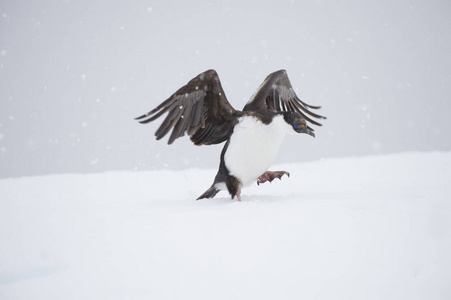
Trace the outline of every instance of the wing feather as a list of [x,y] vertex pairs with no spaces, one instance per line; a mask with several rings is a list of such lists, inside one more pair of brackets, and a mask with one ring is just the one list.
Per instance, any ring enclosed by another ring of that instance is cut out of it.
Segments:
[[291,111],[297,112],[309,122],[318,126],[322,126],[322,124],[312,118],[319,119],[325,119],[327,118],[311,111],[310,109],[316,110],[322,108],[319,106],[314,106],[306,103],[297,96],[292,87],[291,83],[285,70],[279,70],[267,76],[263,83],[261,85],[245,106],[243,110],[244,112],[249,111],[263,110],[267,109],[274,110],[278,112]]
[[136,118],[140,123],[145,124],[155,120],[164,114],[168,113],[155,134],[158,140],[162,138],[172,130],[167,144],[172,144],[176,139],[187,134],[190,136],[192,142],[197,145],[205,145],[221,143],[227,139],[237,121],[238,112],[231,106],[226,97],[216,71],[212,70],[207,70],[194,78],[178,90],[169,98],[148,113]]

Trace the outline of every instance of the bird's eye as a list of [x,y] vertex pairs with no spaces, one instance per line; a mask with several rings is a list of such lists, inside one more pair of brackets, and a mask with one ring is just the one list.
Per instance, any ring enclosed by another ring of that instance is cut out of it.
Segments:
[[299,127],[299,126],[296,122],[294,125],[293,123],[293,128],[296,129],[300,128]]

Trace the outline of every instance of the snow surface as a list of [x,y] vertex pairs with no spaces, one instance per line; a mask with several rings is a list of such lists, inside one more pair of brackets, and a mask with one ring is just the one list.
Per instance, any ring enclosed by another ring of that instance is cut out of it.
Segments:
[[232,201],[222,191],[217,198],[198,201],[193,200],[211,185],[216,170],[197,170],[107,173],[88,175],[54,175],[0,180],[0,299],[451,299],[451,221],[450,188],[451,152],[430,153],[408,153],[358,158],[330,159],[316,162],[275,166],[272,170],[284,169],[291,172],[291,177],[259,186],[254,185],[242,191],[243,202]]

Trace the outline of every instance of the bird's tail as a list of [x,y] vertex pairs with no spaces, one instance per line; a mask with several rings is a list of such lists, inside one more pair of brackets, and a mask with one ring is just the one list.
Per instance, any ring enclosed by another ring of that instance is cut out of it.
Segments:
[[209,189],[205,191],[202,195],[197,198],[196,200],[199,200],[205,198],[212,198],[221,190],[217,189],[213,184]]

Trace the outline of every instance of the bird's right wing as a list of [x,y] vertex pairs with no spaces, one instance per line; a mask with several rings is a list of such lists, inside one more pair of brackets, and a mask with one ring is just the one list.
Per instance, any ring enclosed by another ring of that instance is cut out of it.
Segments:
[[157,140],[161,139],[172,129],[168,142],[169,145],[176,139],[182,136],[186,133],[190,136],[191,141],[196,145],[208,145],[221,143],[227,139],[237,121],[238,112],[231,106],[226,97],[222,87],[217,73],[213,70],[207,70],[194,78],[178,90],[169,98],[154,109],[148,113],[137,118],[139,122],[144,124],[153,121],[165,113],[168,114],[155,134]]

